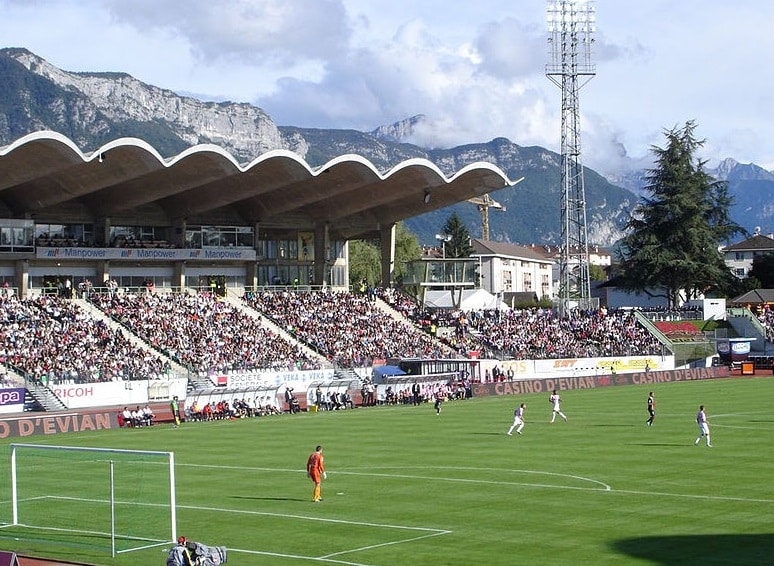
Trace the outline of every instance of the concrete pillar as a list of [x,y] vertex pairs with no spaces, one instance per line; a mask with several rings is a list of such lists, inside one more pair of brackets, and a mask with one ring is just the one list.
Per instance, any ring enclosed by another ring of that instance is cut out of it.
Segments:
[[327,256],[330,249],[329,236],[329,228],[327,224],[315,226],[314,235],[314,286],[323,286],[327,287],[330,283],[327,279],[329,274],[326,268],[329,259]]
[[15,262],[15,279],[18,290],[18,298],[26,298],[29,291],[29,260],[19,260]]
[[185,281],[186,261],[176,261],[174,264],[173,275],[171,283],[173,289],[180,291],[182,291],[185,286]]
[[94,239],[97,247],[110,247],[110,237],[111,219],[108,217],[99,217],[95,220],[94,227]]
[[95,269],[96,273],[96,281],[93,282],[93,287],[105,287],[105,282],[110,276],[110,263],[107,259],[102,261],[98,261]]
[[176,247],[180,248],[184,247],[187,225],[186,219],[182,218],[177,218],[173,220],[172,233],[170,236],[170,243]]
[[395,223],[380,227],[381,245],[381,286],[386,288],[391,285],[392,280],[395,269],[395,249],[396,227]]

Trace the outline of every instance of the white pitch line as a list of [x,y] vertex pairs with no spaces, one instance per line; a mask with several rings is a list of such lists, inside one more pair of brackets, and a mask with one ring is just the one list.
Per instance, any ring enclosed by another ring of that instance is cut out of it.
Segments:
[[322,557],[314,557],[302,555],[269,552],[232,548],[228,547],[228,552],[242,553],[247,554],[267,556],[277,557],[328,563],[341,564],[347,566],[373,566],[365,563],[354,562]]
[[240,514],[286,518],[332,523],[382,528],[389,528],[401,530],[408,530],[430,532],[436,534],[447,534],[451,532],[443,529],[430,528],[367,522],[345,520],[292,514],[277,513],[246,510],[242,510],[208,507],[184,505],[177,505],[178,508],[205,511],[209,511]]
[[[600,481],[585,477],[568,474],[530,470],[499,469],[470,467],[445,467],[441,466],[411,467],[384,466],[364,469],[426,469],[447,470],[492,471],[506,473],[518,473],[550,476],[575,479],[581,481],[597,484],[600,488],[518,482],[457,478],[436,477],[417,475],[378,473],[363,471],[357,471],[337,470],[328,475],[348,475],[405,479],[421,479],[463,483],[475,483],[497,485],[513,485],[557,489],[603,491],[611,490],[610,486]],[[255,467],[210,465],[194,464],[182,464],[182,466],[273,472],[285,472],[306,473],[305,470]]]
[[[486,483],[498,485],[510,485],[546,487],[556,489],[572,489],[595,492],[601,492],[627,494],[642,495],[655,495],[671,497],[693,498],[698,499],[734,501],[758,503],[774,503],[774,500],[726,496],[699,495],[655,492],[617,489],[602,483],[595,480],[588,480],[605,486],[605,489],[576,487],[570,486],[560,486],[536,484],[527,484],[514,482],[479,480],[468,480],[449,478],[440,478],[432,477],[424,478],[421,476],[408,476],[396,475],[396,477],[450,481],[482,483]],[[578,477],[576,476],[567,476],[565,477]],[[555,474],[561,476],[565,474]],[[551,472],[546,474],[553,475]],[[530,471],[524,471],[526,474]]]
[[769,432],[774,431],[774,428],[762,428],[759,426],[752,426],[730,425],[714,423],[710,423],[713,428],[726,428],[735,429],[754,430],[760,432]]
[[759,415],[763,415],[770,416],[769,413],[763,412],[740,412],[736,413],[714,414],[710,415],[712,419],[713,418],[718,418],[735,417],[742,416]]
[[197,506],[179,505],[178,508],[250,515],[266,516],[353,525],[370,527],[387,528],[401,530],[422,531],[428,533],[420,536],[386,542],[374,545],[341,551],[317,557],[311,557],[255,551],[250,551],[239,549],[228,549],[231,551],[273,556],[329,562],[354,566],[369,566],[364,564],[331,559],[332,557],[381,547],[407,543],[437,536],[454,533],[453,531],[441,529],[408,526],[325,518],[304,516],[300,515],[216,508]]
[[350,553],[363,551],[367,550],[411,542],[424,539],[447,534],[450,534],[454,531],[441,531],[417,537],[372,545],[329,554],[319,557],[326,559],[333,556],[337,556]]
[[523,482],[519,482],[500,480],[487,480],[464,478],[451,478],[432,476],[427,476],[403,474],[369,473],[345,472],[337,471],[336,474],[342,474],[359,475],[373,477],[393,478],[400,479],[421,479],[435,481],[441,481],[453,483],[464,483],[490,485],[513,486],[571,490],[590,491],[610,491],[610,486],[601,482],[592,481],[601,485],[603,487],[587,487]]
[[[363,470],[374,469],[423,469],[492,472],[540,475],[574,479],[599,485],[606,491],[611,490],[610,486],[603,482],[582,476],[552,472],[533,470],[491,468],[446,466],[435,466],[431,468],[425,467],[413,467],[381,466],[380,467],[362,468]],[[442,478],[419,476],[414,476],[394,475],[394,477],[425,479],[439,479],[443,481],[472,481],[486,483],[493,483],[499,485],[504,483],[508,485],[523,485],[543,487],[555,487],[561,489],[586,489],[599,490],[592,488],[586,488],[571,486],[545,486],[541,484],[526,484],[519,482],[508,482],[489,480],[471,480],[455,478]],[[347,471],[336,471],[337,474],[392,476],[394,474],[377,474],[369,472]]]
[[[350,566],[371,566],[367,564],[334,559],[335,556],[387,546],[396,545],[453,533],[453,531],[442,529],[357,521],[344,520],[279,513],[185,505],[177,505],[177,508],[203,511],[262,516],[266,516],[323,522],[400,530],[418,531],[427,533],[420,536],[391,541],[374,545],[341,551],[317,557],[241,549],[229,548],[229,552],[235,552],[260,555],[299,559],[339,564]],[[49,496],[45,498],[103,503],[106,501],[63,496]],[[109,533],[101,533],[95,532],[91,534],[109,535]]]
[[760,412],[741,412],[740,413],[710,414],[710,425],[714,427],[729,428],[747,430],[753,430],[761,432],[770,432],[774,429],[765,426],[766,424],[774,424],[774,420],[772,423],[762,423],[764,426],[750,426],[726,424],[722,424],[715,422],[715,419],[721,419],[748,416],[763,415],[770,418],[770,413]]
[[701,495],[672,493],[645,491],[618,489],[613,489],[610,493],[617,494],[644,495],[653,496],[658,496],[695,499],[723,501],[729,501],[749,503],[763,503],[767,504],[774,503],[773,499],[762,499],[726,496]]

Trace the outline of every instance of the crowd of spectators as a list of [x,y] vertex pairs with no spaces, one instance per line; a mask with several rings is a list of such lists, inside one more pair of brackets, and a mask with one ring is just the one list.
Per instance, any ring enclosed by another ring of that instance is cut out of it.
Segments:
[[165,240],[149,239],[138,239],[131,235],[118,235],[111,240],[109,244],[110,247],[123,248],[163,248],[167,249],[176,247]]
[[649,331],[639,324],[631,311],[619,310],[609,312],[605,309],[593,310],[575,310],[565,316],[560,316],[552,309],[538,308],[503,310],[483,310],[479,311],[441,310],[430,311],[416,304],[404,295],[393,291],[379,291],[379,296],[416,324],[434,335],[441,328],[451,328],[452,332],[438,336],[460,354],[465,355],[477,350],[482,357],[521,359],[541,359],[651,355],[661,353],[661,345]]
[[429,334],[384,310],[378,306],[374,295],[344,292],[312,291],[266,291],[245,294],[245,302],[266,316],[292,335],[313,348],[338,367],[361,367],[371,365],[374,359],[401,358],[440,358],[459,357],[453,349],[435,340]]
[[184,292],[166,293],[94,293],[89,294],[89,300],[105,313],[125,326],[146,342],[174,360],[201,374],[230,371],[268,370],[283,371],[322,368],[321,361],[309,355],[297,344],[292,343],[261,324],[260,320],[245,313],[239,308],[210,293],[189,294]]
[[699,320],[703,319],[703,307],[696,305],[682,305],[684,306],[671,308],[663,307],[643,307],[637,309],[645,316],[652,321],[666,321]]
[[[200,373],[251,370],[289,371],[322,368],[322,360],[308,353],[304,347],[268,329],[260,319],[210,293],[120,293],[112,292],[91,292],[87,299],[157,351],[135,347],[124,333],[89,315],[74,302],[50,295],[23,300],[10,296],[0,297],[0,357],[33,379],[52,384],[137,379],[145,379],[170,371],[169,363],[160,353]],[[652,355],[661,353],[661,344],[627,311],[575,311],[564,317],[549,309],[493,310],[489,311],[429,310],[397,291],[380,289],[370,294],[318,291],[268,291],[246,294],[245,302],[338,367],[362,367],[387,358],[444,358],[465,357],[476,351],[483,357],[506,359],[536,359]],[[774,338],[774,317],[766,310],[762,321]],[[377,296],[387,302],[399,315],[380,305]]]
[[0,359],[33,381],[51,385],[84,383],[153,378],[164,374],[170,369],[167,361],[156,353],[134,345],[123,331],[111,329],[104,321],[92,317],[75,303],[55,296],[42,296],[24,300],[3,295],[0,299]]
[[757,317],[759,321],[763,327],[765,332],[766,340],[770,342],[774,341],[774,311],[767,307],[758,311]]

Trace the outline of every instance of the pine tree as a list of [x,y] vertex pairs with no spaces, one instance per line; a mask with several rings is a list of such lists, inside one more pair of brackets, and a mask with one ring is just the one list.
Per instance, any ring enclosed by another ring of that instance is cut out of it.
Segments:
[[752,267],[748,274],[748,279],[753,280],[748,283],[748,290],[759,288],[769,289],[774,288],[774,253],[768,253],[754,257]]
[[465,258],[470,257],[474,250],[471,244],[471,239],[469,231],[455,211],[447,220],[443,228],[443,234],[448,236],[448,240],[443,242],[446,258]]
[[655,167],[648,171],[646,190],[652,195],[643,198],[628,222],[629,233],[621,242],[621,274],[617,281],[618,287],[655,296],[666,296],[669,306],[677,306],[700,295],[728,286],[731,274],[719,250],[720,243],[743,230],[729,218],[729,208],[732,202],[725,182],[713,180],[704,170],[705,161],[697,160],[695,155],[705,142],[694,137],[695,123],[689,120],[682,129],[675,128],[665,132],[667,143],[663,149],[654,145]]

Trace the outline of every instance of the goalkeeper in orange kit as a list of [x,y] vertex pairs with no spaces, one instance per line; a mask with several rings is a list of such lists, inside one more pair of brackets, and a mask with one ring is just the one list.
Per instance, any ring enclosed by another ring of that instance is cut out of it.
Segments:
[[322,479],[327,479],[327,475],[324,468],[323,449],[319,444],[313,453],[309,457],[307,463],[307,473],[309,477],[314,483],[313,502],[318,502],[322,501],[321,492],[321,483]]

